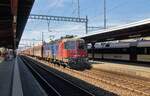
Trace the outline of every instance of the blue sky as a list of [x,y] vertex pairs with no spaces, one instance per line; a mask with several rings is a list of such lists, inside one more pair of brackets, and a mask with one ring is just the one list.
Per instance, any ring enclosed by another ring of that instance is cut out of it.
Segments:
[[[150,18],[150,0],[106,0],[107,10],[107,24],[108,28],[113,26],[117,26],[128,23],[145,19]],[[57,22],[51,21],[50,24],[50,29],[53,31],[50,33],[48,33],[48,30],[47,21],[37,20],[28,20],[28,22],[23,35],[22,38],[29,39],[41,39],[41,32],[44,32],[45,41],[48,41],[49,36],[51,35],[55,35],[55,38],[59,38],[59,37],[67,34],[71,35],[74,34],[79,35],[83,35],[85,32],[85,28],[84,24],[77,23],[63,22]],[[77,17],[77,0],[35,0],[35,1],[31,14],[41,14],[45,15],[64,16],[70,16]],[[88,16],[89,22],[89,26],[94,26],[103,27],[103,1],[105,0],[80,0],[80,12],[81,17],[83,17]],[[24,44],[24,41],[21,41],[21,43],[23,42]]]

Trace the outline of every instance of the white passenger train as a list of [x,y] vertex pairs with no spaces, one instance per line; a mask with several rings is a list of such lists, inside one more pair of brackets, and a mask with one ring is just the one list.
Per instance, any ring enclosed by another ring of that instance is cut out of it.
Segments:
[[139,42],[137,46],[137,50],[138,48],[137,53],[138,51],[137,56],[137,61],[150,62],[150,41],[144,41],[146,42],[142,41],[144,42]]
[[115,42],[103,43],[95,44],[94,48],[92,51],[92,47],[90,44],[88,47],[88,56],[90,59],[93,58],[93,55],[92,55],[94,52],[94,59],[99,60],[99,59],[116,60],[132,61],[149,62],[150,62],[150,41],[148,41],[142,40],[144,41],[128,42]]

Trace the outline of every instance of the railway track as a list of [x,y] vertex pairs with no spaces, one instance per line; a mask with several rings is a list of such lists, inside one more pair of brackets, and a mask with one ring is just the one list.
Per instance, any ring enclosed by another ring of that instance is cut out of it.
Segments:
[[92,69],[93,70],[78,71],[67,68],[63,69],[65,68],[58,66],[60,67],[53,65],[55,64],[51,64],[47,63],[48,65],[49,66],[53,68],[58,70],[59,71],[69,74],[75,77],[77,77],[82,80],[87,82],[97,87],[102,88],[109,91],[117,94],[123,96],[150,96],[150,81],[147,81],[136,78],[134,78],[130,76],[126,76],[119,74],[109,72],[100,70],[96,70]]
[[[135,95],[144,96],[150,96],[150,83],[146,82],[145,82],[142,80],[137,79],[125,76],[120,75],[107,72],[102,71],[90,70],[86,70],[82,72],[79,72],[74,70],[73,72],[77,74],[81,75],[85,77],[91,78],[92,81],[95,82],[95,85],[101,84],[99,86],[102,84],[98,82],[102,82],[110,85],[116,87],[118,87],[119,90],[116,91],[119,93],[120,96],[122,93],[125,94],[123,93],[130,95],[128,94],[135,96]],[[128,93],[124,92],[123,91],[123,90],[128,91],[126,92]]]
[[34,76],[43,88],[49,96],[94,96],[94,95],[83,89],[79,87],[67,80],[61,77],[53,72],[49,70],[48,70],[39,64],[37,64],[30,59],[24,57],[20,57],[30,70]]
[[114,92],[118,94],[119,95],[137,96],[150,96],[150,83],[148,80],[147,82],[143,80],[138,79],[131,77],[126,76],[119,74],[112,73],[98,70],[95,70],[91,69],[93,70],[78,71],[67,68],[64,69],[63,67],[53,66],[52,64],[48,65],[58,70],[74,76],[80,78],[80,79],[88,82],[98,87],[110,90],[112,92]]
[[147,81],[146,83],[146,81],[134,78],[133,78],[119,74],[115,74],[103,71],[97,70],[93,70],[95,69],[89,71],[89,70],[84,71],[86,75],[87,74],[91,76],[95,76],[94,77],[99,80],[99,78],[103,78],[103,80],[112,81],[109,83],[113,83],[111,84],[128,90],[131,91],[138,93],[140,95],[150,96],[150,81]]
[[[150,96],[150,89],[149,85],[143,84],[145,83],[139,80],[136,81],[134,78],[132,81],[131,77],[129,80],[129,76],[127,79],[127,77],[123,78],[123,76],[121,77],[117,76],[111,73],[109,75],[108,72],[101,72],[103,71],[93,72],[88,70],[81,72],[75,70],[67,69],[66,68],[66,73],[73,75],[76,77],[78,77],[83,80],[87,81],[94,85],[98,87],[103,88],[110,91],[118,94],[119,95],[125,96],[123,95],[130,96]],[[56,69],[60,71],[65,72],[63,68],[63,71],[62,68],[55,67]]]

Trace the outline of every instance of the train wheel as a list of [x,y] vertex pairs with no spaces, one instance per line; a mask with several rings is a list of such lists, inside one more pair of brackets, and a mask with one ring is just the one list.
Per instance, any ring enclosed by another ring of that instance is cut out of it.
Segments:
[[63,66],[64,69],[66,66],[65,62],[62,66]]

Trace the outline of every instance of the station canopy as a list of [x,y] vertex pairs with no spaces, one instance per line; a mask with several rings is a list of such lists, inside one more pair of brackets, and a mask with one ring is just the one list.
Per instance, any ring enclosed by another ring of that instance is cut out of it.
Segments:
[[13,48],[18,47],[19,42],[21,37],[27,21],[29,15],[33,5],[34,1],[35,0],[0,0],[0,47]]
[[131,23],[129,24],[119,26],[107,29],[100,30],[93,32],[90,34],[85,35],[81,37],[80,38],[84,39],[87,43],[91,43],[102,42],[108,41],[121,40],[126,39],[137,38],[150,36],[150,19],[146,19],[141,21]]

